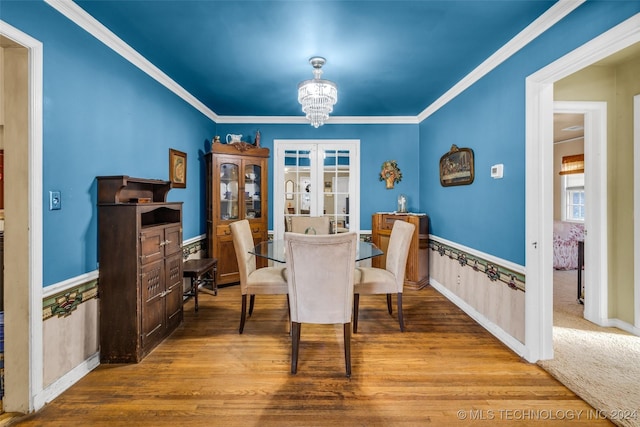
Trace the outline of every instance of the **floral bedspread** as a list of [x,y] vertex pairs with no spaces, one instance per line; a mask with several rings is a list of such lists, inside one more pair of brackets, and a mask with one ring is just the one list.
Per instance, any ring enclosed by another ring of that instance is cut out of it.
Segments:
[[578,251],[578,241],[584,239],[584,224],[580,223],[576,223],[559,221],[554,221],[553,246],[553,261],[554,269],[561,270],[566,270],[577,269]]

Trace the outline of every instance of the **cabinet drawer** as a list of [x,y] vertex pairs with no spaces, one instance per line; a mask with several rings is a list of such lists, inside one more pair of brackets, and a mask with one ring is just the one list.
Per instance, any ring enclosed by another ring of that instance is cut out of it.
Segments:
[[406,216],[394,215],[383,215],[382,218],[380,225],[380,229],[385,230],[391,230],[393,227],[393,223],[398,220],[402,221],[406,221]]
[[[227,236],[231,236],[231,230],[229,224],[224,224],[216,226],[216,236],[221,237]],[[262,235],[266,229],[262,223],[250,223],[250,228],[254,237],[257,235]]]

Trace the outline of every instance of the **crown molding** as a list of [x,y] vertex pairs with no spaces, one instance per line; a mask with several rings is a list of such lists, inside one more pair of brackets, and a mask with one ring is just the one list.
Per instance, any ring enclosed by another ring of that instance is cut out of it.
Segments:
[[[71,0],[43,0],[48,4],[144,72],[156,80],[216,123],[225,124],[257,123],[262,124],[308,124],[307,118],[299,116],[220,116],[214,112],[98,21]],[[502,63],[587,0],[560,0],[537,19],[482,63],[418,115],[412,116],[333,116],[324,124],[419,124]]]
[[587,0],[560,0],[549,9],[488,58],[434,102],[430,105],[417,116],[419,122],[423,121],[490,72],[533,40],[546,31]]
[[[417,116],[331,116],[325,123],[325,125],[338,124],[418,124]],[[217,123],[220,124],[302,124],[308,125],[309,121],[303,116],[218,116]]]
[[164,86],[191,105],[207,117],[214,121],[218,121],[218,115],[201,102],[130,46],[71,0],[43,0],[48,4],[76,24],[107,46]]

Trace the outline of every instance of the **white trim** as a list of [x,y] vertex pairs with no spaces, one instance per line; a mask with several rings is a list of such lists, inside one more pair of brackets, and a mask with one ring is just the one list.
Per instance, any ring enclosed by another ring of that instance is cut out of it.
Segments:
[[207,117],[214,121],[218,121],[218,115],[201,102],[158,68],[112,32],[71,0],[43,0],[48,4],[59,12],[134,65],[191,105],[197,110]]
[[477,250],[443,238],[430,234],[429,236],[429,240],[433,240],[462,251],[474,256],[485,260],[521,274],[525,274],[525,267],[507,260],[502,259],[490,254],[482,252]]
[[94,369],[100,364],[100,353],[96,352],[87,359],[62,376],[36,396],[35,401],[35,406],[39,409],[56,398]]
[[203,235],[196,236],[183,241],[183,247],[206,239],[206,234],[201,234]]
[[[29,180],[28,184],[29,216],[29,281],[28,285],[29,301],[28,317],[29,327],[29,336],[24,338],[29,340],[29,353],[27,357],[29,365],[29,402],[19,402],[20,409],[7,405],[4,409],[8,411],[22,411],[21,407],[28,407],[29,412],[40,407],[34,407],[35,396],[41,392],[43,383],[43,336],[42,313],[42,239],[42,159],[43,109],[42,105],[43,93],[43,46],[41,42],[13,27],[4,21],[0,21],[0,34],[12,40],[28,49],[29,62],[28,67],[28,114],[29,118],[28,127],[28,144]],[[6,369],[12,369],[7,364]],[[9,388],[6,393],[12,393]]]
[[634,106],[633,116],[634,126],[634,188],[634,280],[634,324],[636,329],[640,329],[640,95],[636,95],[633,100]]
[[[603,102],[591,102],[555,101],[554,106],[554,113],[577,113],[584,114],[584,143],[585,179],[585,276],[589,282],[589,286],[585,287],[584,310],[584,318],[601,326],[608,317],[608,243],[607,226],[608,222],[607,161],[607,104]],[[553,163],[553,157],[542,161]]]
[[490,320],[454,293],[431,277],[429,279],[429,284],[436,290],[452,302],[483,327],[513,351],[520,356],[523,357],[526,352],[525,344],[523,344]]
[[[210,109],[122,40],[71,0],[44,0],[45,2],[133,64],[173,92],[207,117],[219,124],[308,124],[308,120],[303,116],[220,116]],[[560,0],[454,86],[417,116],[332,116],[325,124],[418,124],[483,77],[571,12],[586,0]]]
[[[246,123],[263,124],[309,124],[308,120],[303,116],[220,116],[214,112],[121,39],[71,0],[45,0],[49,5],[78,25],[90,34],[144,72],[181,98],[204,115],[219,124],[242,124]],[[347,116],[329,118],[326,124],[418,124],[418,118],[414,116],[375,116],[369,117]]]
[[98,269],[93,271],[83,274],[57,283],[53,285],[47,286],[44,290],[42,297],[44,299],[65,291],[82,285],[92,281],[98,279],[99,275]]
[[418,122],[421,122],[430,116],[509,58],[516,53],[533,40],[546,31],[587,0],[560,0],[551,7],[512,39],[484,61],[433,103],[430,105],[418,115]]
[[526,83],[526,235],[525,241],[527,282],[537,284],[528,288],[525,297],[525,337],[526,351],[525,358],[530,362],[553,357],[552,268],[552,205],[548,198],[548,192],[552,187],[552,168],[548,160],[552,158],[551,148],[553,121],[553,83],[622,49],[640,41],[640,14],[637,14],[528,77]]
[[[341,124],[420,124],[416,116],[331,116],[324,125]],[[303,116],[218,116],[217,123],[222,124],[241,124],[245,123],[268,124],[304,124],[309,125],[309,121]]]
[[[350,153],[349,178],[350,210],[349,216],[350,231],[354,231],[360,234],[360,146],[360,139],[313,139],[297,140],[275,139],[273,149],[274,166],[273,183],[273,206],[273,235],[275,239],[283,239],[284,231],[285,194],[284,185],[285,166],[284,161],[284,151],[288,149],[307,150],[317,153],[319,149],[348,149]],[[323,182],[323,179],[319,179],[315,174],[323,172],[322,159],[316,157],[316,165],[311,167],[311,182]],[[312,216],[315,209],[323,203],[324,192],[317,192],[317,200],[312,200]]]

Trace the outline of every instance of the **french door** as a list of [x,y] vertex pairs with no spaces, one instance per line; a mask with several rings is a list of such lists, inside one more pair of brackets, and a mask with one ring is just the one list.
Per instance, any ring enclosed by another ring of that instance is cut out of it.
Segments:
[[359,152],[360,140],[274,140],[274,211],[273,226],[275,239],[282,239],[292,216],[329,216],[332,233],[351,231],[359,232],[360,207],[359,196]]

